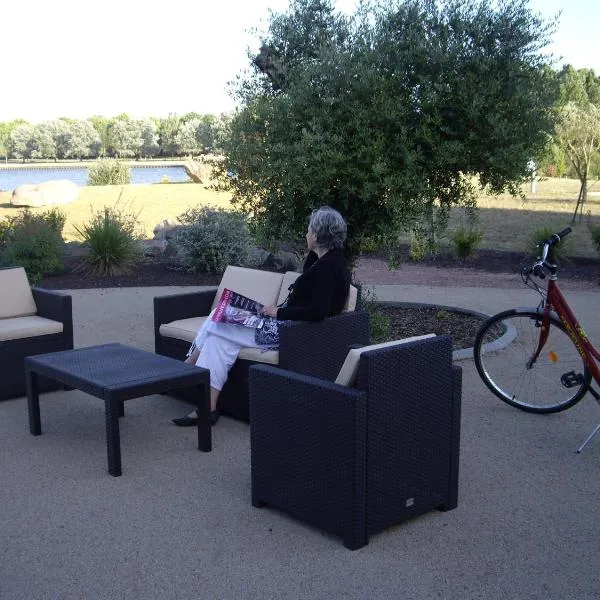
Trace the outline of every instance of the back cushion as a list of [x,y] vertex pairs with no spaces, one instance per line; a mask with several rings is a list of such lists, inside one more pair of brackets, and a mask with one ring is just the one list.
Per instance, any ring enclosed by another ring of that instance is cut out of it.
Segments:
[[281,286],[279,296],[277,300],[277,305],[278,305],[285,301],[289,293],[289,286],[296,281],[296,279],[300,276],[300,272],[288,271],[284,274]]
[[0,269],[0,318],[13,318],[17,317],[35,315],[37,311],[36,305],[31,290],[24,268],[20,267],[4,269]]
[[350,284],[349,293],[346,302],[342,311],[343,312],[351,311],[355,310],[356,306],[357,296],[357,288]]
[[279,296],[283,274],[233,266],[228,266],[223,275],[211,308],[215,308],[219,300],[224,289],[226,288],[255,300],[264,305],[275,305]]
[[353,386],[358,369],[360,356],[363,352],[385,348],[432,337],[436,334],[427,334],[422,336],[415,336],[403,339],[366,346],[356,349],[351,349],[346,358],[334,383],[346,386]]

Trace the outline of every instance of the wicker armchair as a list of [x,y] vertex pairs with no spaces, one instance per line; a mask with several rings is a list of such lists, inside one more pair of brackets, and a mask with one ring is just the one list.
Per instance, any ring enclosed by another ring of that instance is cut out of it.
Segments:
[[[277,367],[310,375],[333,382],[345,358],[349,347],[355,344],[366,344],[369,340],[369,329],[368,314],[361,310],[352,310],[319,322],[296,322],[284,324],[280,330],[280,340]],[[168,323],[198,317],[204,317],[209,314],[215,298],[216,289],[158,297],[154,298],[155,353],[183,360],[190,346],[190,341],[161,334],[161,325]],[[219,397],[219,409],[223,413],[246,422],[250,420],[248,397],[249,367],[260,362],[253,360],[247,360],[240,356],[230,371],[227,381]]]
[[252,504],[258,508],[267,504],[341,537],[346,547],[356,549],[366,545],[370,535],[432,509],[448,510],[457,507],[461,393],[461,368],[452,366],[451,339],[441,336],[365,351],[359,357],[355,386],[349,387],[265,365],[255,366],[250,370]]
[[[19,267],[0,270],[0,399],[22,396],[26,393],[25,386],[24,357],[32,355],[64,350],[73,349],[72,296],[35,287],[30,287],[24,270]],[[46,391],[60,388],[60,384],[41,377],[39,383],[41,390]]]

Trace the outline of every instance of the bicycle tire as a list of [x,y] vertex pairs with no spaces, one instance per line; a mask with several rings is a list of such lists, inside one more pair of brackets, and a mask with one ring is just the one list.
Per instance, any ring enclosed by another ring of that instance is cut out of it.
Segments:
[[564,326],[555,317],[551,317],[549,335],[546,343],[534,365],[529,369],[527,363],[537,349],[543,314],[533,309],[514,309],[499,313],[491,317],[481,326],[474,343],[474,359],[477,370],[485,385],[500,399],[512,406],[530,413],[553,413],[565,410],[575,405],[586,393],[591,383],[591,374],[573,342],[569,337]]

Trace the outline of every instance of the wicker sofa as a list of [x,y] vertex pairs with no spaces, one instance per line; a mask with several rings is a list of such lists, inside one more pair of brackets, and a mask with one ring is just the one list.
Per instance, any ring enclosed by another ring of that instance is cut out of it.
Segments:
[[[297,322],[284,324],[280,331],[280,347],[278,351],[263,351],[253,348],[243,348],[219,397],[219,408],[221,412],[240,420],[248,422],[250,418],[248,400],[248,373],[251,366],[260,362],[332,381],[335,379],[351,345],[368,343],[369,337],[368,315],[363,310],[356,310],[357,290],[352,286],[344,313],[317,323]],[[228,266],[217,289],[164,296],[154,298],[154,319],[155,353],[183,360],[198,330],[218,301],[224,288],[228,288],[252,298],[266,305],[281,303],[287,296],[289,286],[299,276],[297,272],[277,273],[239,267]]]
[[452,365],[452,345],[449,336],[424,336],[419,338],[376,345],[350,352],[335,383],[264,365],[253,366],[250,375],[252,504],[257,507],[268,505],[340,537],[348,548],[357,549],[368,543],[369,536],[432,509],[449,510],[457,507],[462,376],[460,368]]
[[[28,356],[73,348],[72,301],[71,296],[64,294],[30,286],[23,267],[0,269],[0,400],[25,395],[24,357]],[[61,387],[56,383],[40,377],[39,385],[41,390],[46,391]]]

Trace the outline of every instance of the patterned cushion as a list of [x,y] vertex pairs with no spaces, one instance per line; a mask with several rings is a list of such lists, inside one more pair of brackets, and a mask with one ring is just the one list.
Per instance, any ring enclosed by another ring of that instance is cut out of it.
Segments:
[[36,315],[37,309],[25,271],[21,266],[16,268],[0,269],[0,319]]
[[420,336],[415,336],[403,339],[366,346],[356,349],[351,349],[346,358],[335,381],[335,383],[349,387],[353,385],[357,374],[360,356],[363,352],[373,350],[389,347],[423,339],[434,337],[436,334],[427,334]]

